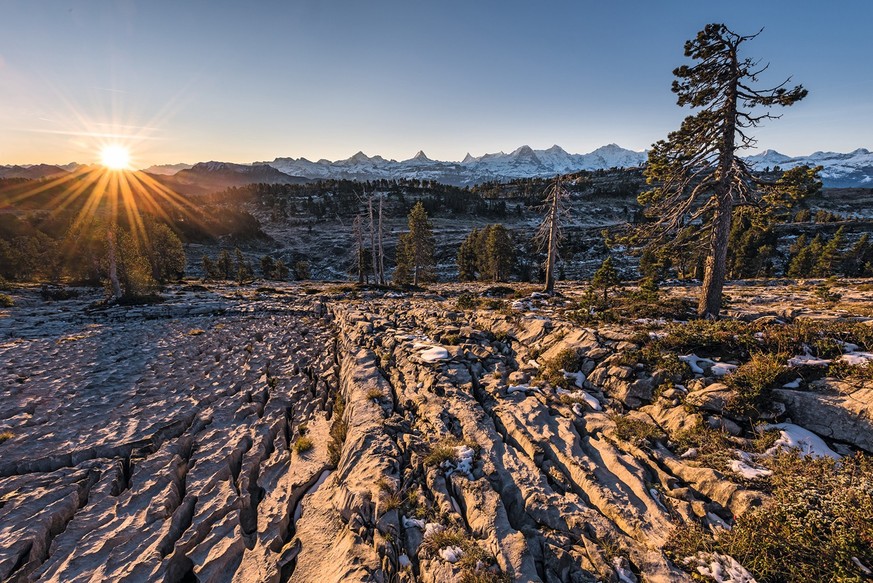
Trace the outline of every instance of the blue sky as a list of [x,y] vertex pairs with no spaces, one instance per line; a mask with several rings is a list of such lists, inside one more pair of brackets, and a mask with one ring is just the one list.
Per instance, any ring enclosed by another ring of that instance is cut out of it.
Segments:
[[760,37],[747,45],[749,55],[771,62],[772,82],[789,75],[810,89],[809,97],[757,132],[760,146],[796,156],[818,150],[844,151],[873,146],[873,35],[869,34],[873,2],[741,1],[679,1],[547,2],[417,0],[242,2],[206,1],[0,0],[0,163],[95,161],[99,142],[118,141],[130,144],[136,164],[210,160],[246,162],[283,156],[340,159],[359,151],[405,160],[422,148],[431,158],[458,160],[468,151],[475,155],[528,145],[544,149],[556,143],[571,152],[583,153],[610,142],[640,151],[676,127],[688,111],[677,107],[670,89],[672,69],[684,62],[683,43],[708,22],[724,22],[741,34],[766,28]]

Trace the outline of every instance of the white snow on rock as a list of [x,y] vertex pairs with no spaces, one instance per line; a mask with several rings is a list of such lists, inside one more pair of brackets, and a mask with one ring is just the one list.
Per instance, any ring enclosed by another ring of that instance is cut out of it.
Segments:
[[753,479],[772,475],[773,471],[762,468],[758,468],[739,460],[730,461],[729,467],[730,465],[731,470],[747,479]]
[[622,557],[618,556],[613,559],[612,564],[613,567],[620,583],[638,583],[638,579],[628,567],[627,560]]
[[576,386],[581,389],[584,388],[584,384],[586,380],[586,376],[582,371],[576,372],[567,372],[562,369],[562,373],[564,374],[564,378],[568,379],[572,379],[575,385]]
[[765,426],[765,429],[780,429],[780,436],[771,448],[766,451],[764,455],[773,455],[781,449],[798,449],[803,456],[822,457],[829,457],[840,460],[841,456],[829,448],[825,442],[816,434],[802,427],[788,423],[779,423]]
[[443,463],[450,466],[447,469],[447,476],[453,473],[460,473],[465,474],[468,478],[472,479],[472,473],[473,461],[475,453],[474,450],[466,445],[460,445],[455,448],[455,456],[457,461],[453,463],[449,461]]
[[757,583],[754,577],[738,562],[733,557],[716,553],[701,551],[691,557],[687,557],[683,562],[687,565],[696,567],[697,572],[701,575],[709,578],[718,583]]
[[810,354],[803,354],[792,357],[788,361],[788,366],[792,367],[813,366],[827,366],[832,362],[829,360],[816,357]]
[[421,350],[419,357],[423,362],[430,363],[434,363],[447,360],[450,358],[448,351],[444,348],[440,346],[420,345],[416,345],[416,348]]
[[459,561],[463,557],[464,553],[460,547],[456,546],[449,546],[440,550],[439,553],[442,558],[448,562],[453,564]]
[[858,352],[852,351],[840,356],[837,360],[841,361],[853,366],[865,366],[873,360],[873,353],[869,352]]
[[445,530],[445,526],[439,523],[426,523],[423,534],[423,538],[427,538],[440,533]]
[[783,388],[792,389],[796,389],[800,387],[802,379],[799,376],[798,378],[783,385]]
[[711,374],[714,376],[722,377],[733,372],[738,366],[726,363],[716,362],[710,359],[699,357],[693,354],[679,356],[679,359],[687,364],[693,373],[701,375],[706,374],[704,369],[708,368]]
[[596,411],[602,410],[602,407],[598,399],[583,390],[569,391],[562,389],[558,389],[557,392],[560,395],[567,395],[575,400],[581,400],[585,402],[587,406]]

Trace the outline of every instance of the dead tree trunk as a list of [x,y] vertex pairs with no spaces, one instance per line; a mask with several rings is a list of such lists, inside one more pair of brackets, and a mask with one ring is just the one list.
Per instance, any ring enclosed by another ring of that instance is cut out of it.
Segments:
[[363,285],[365,272],[364,263],[364,248],[363,243],[362,220],[361,215],[359,214],[355,216],[353,224],[353,229],[357,244],[356,249],[356,259],[358,278],[358,283]]
[[378,267],[375,229],[372,200],[372,195],[368,197],[369,228],[371,249],[372,270],[374,283],[379,283]]
[[560,189],[561,189],[560,179],[557,179],[550,200],[548,224],[547,254],[545,272],[545,283],[544,292],[550,294],[554,292],[555,279],[554,274],[554,269],[557,256],[558,234],[558,220]]
[[386,285],[386,281],[384,273],[384,262],[383,233],[383,203],[384,197],[380,195],[379,199],[378,216],[378,260],[379,282],[380,285]]

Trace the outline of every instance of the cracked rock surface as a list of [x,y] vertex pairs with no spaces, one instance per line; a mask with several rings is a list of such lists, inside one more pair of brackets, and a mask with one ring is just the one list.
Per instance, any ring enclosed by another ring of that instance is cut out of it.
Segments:
[[[12,435],[0,444],[0,581],[154,581],[185,582],[460,581],[474,572],[497,580],[560,582],[691,581],[690,575],[669,560],[663,549],[674,526],[694,519],[716,530],[767,498],[747,483],[679,456],[659,442],[645,446],[622,437],[616,426],[616,411],[672,434],[708,419],[730,430],[732,421],[713,415],[717,384],[701,381],[696,410],[658,389],[666,380],[621,360],[634,344],[622,330],[584,328],[563,320],[547,308],[512,314],[491,310],[461,310],[439,295],[366,292],[353,299],[326,286],[316,289],[287,286],[277,289],[179,290],[167,303],[151,307],[90,310],[74,302],[49,316],[36,299],[0,321],[0,429]],[[869,421],[869,394],[862,392],[864,406],[832,398],[820,406],[835,420],[825,437],[846,441]],[[569,349],[582,361],[572,392],[532,383],[540,365]],[[799,424],[823,423],[821,416],[803,417],[813,398],[786,389],[779,394]],[[870,448],[867,435],[852,445]]]

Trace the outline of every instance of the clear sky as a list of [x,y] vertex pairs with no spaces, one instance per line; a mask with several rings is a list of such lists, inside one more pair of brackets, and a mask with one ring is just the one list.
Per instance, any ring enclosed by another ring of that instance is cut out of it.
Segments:
[[759,146],[796,156],[818,150],[848,151],[873,145],[873,0],[806,1],[616,0],[611,1],[349,0],[224,1],[218,0],[0,0],[0,163],[96,161],[98,144],[117,140],[131,145],[136,165],[213,160],[248,162],[281,156],[340,159],[359,151],[403,160],[422,149],[432,158],[451,160],[528,145],[544,149],[556,143],[572,153],[584,153],[611,142],[640,151],[675,128],[688,111],[679,108],[670,89],[673,68],[683,63],[683,43],[709,22],[723,22],[741,34],[766,28],[760,37],[747,45],[749,55],[771,62],[772,82],[790,74],[810,90],[809,97],[758,132]]

